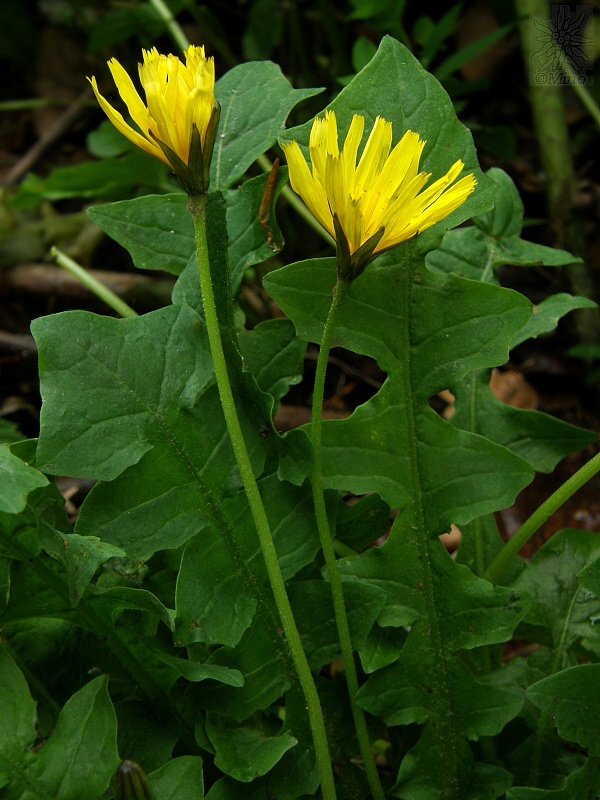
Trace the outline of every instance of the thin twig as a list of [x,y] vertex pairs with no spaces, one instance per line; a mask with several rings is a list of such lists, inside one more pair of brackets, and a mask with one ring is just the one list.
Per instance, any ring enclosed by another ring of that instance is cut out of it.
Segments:
[[49,147],[67,131],[78,117],[91,95],[91,91],[86,88],[79,96],[36,142],[22,158],[18,161],[5,178],[3,185],[7,187],[16,184],[32,167],[45,151]]

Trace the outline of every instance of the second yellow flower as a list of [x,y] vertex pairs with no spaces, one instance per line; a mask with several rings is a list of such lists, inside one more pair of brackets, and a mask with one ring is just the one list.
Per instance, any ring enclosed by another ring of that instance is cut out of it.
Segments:
[[425,142],[415,132],[408,130],[392,150],[392,124],[378,116],[357,163],[357,157],[364,129],[364,116],[354,114],[342,151],[338,146],[338,133],[335,112],[327,111],[324,119],[315,118],[311,132],[309,146],[311,170],[296,140],[283,145],[288,164],[292,186],[326,230],[337,240],[334,215],[343,233],[351,256],[374,236],[372,256],[411,238],[442,219],[461,204],[475,188],[476,180],[472,173],[455,182],[464,167],[463,161],[457,160],[444,176],[424,188],[432,174],[419,171],[419,162]]

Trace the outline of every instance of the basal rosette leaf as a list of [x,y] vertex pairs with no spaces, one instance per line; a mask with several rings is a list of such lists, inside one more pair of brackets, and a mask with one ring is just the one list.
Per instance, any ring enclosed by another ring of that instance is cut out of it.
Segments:
[[[431,626],[435,618],[435,632],[443,646],[444,674],[450,676],[452,685],[449,691],[455,715],[456,734],[472,738],[490,734],[486,726],[499,726],[496,731],[521,708],[522,701],[514,695],[498,703],[496,698],[507,693],[490,685],[479,684],[455,655],[462,649],[470,649],[507,640],[528,609],[530,602],[524,593],[493,586],[475,577],[467,568],[452,561],[438,541],[430,542],[426,553],[419,546],[416,532],[408,533],[402,520],[396,523],[383,546],[343,560],[340,566],[347,580],[356,578],[387,590],[386,604],[379,617],[379,624],[387,626],[410,626],[410,633],[397,661],[374,673],[360,690],[359,698],[366,709],[382,716],[391,724],[404,724],[434,719],[439,711],[435,687],[441,683],[436,660],[441,656],[433,648],[434,631]],[[473,704],[464,703],[465,685],[478,696],[477,711],[473,711]]]
[[600,788],[600,759],[594,757],[588,759],[582,768],[571,774],[564,780],[564,786],[556,789],[549,789],[530,787],[511,787],[506,794],[507,800],[596,800],[597,795]]
[[226,774],[241,782],[247,783],[267,773],[278,763],[285,752],[297,744],[296,740],[289,735],[280,731],[281,723],[272,717],[256,715],[240,726],[232,720],[219,714],[208,714],[206,722],[206,732],[215,750],[215,764]]
[[581,664],[558,672],[530,686],[527,691],[527,697],[536,706],[551,717],[561,737],[567,741],[587,748],[591,755],[600,756],[600,735],[596,721],[600,712],[600,664]]
[[455,770],[455,778],[449,792],[450,782],[443,766],[448,754],[445,744],[436,739],[435,734],[431,728],[427,728],[417,744],[407,755],[402,762],[396,783],[392,791],[393,796],[407,800],[434,800],[445,795],[463,800],[494,800],[502,796],[511,783],[511,774],[498,766],[475,761],[472,752],[463,740],[452,753]]
[[87,684],[68,700],[60,714],[54,731],[39,753],[38,759],[32,769],[32,773],[49,794],[73,800],[87,797],[94,800],[105,790],[118,763],[116,736],[116,716],[107,689],[107,677],[98,677]]
[[571,665],[566,656],[576,643],[583,640],[600,645],[596,621],[600,612],[600,598],[586,588],[579,578],[578,573],[590,568],[600,556],[600,541],[596,533],[584,530],[564,529],[554,534],[536,553],[527,567],[514,583],[515,590],[526,592],[531,596],[533,604],[524,621],[531,629],[523,627],[523,634],[535,639],[540,628],[548,632],[550,646],[553,650],[556,667]]
[[[539,550],[514,582],[515,592],[528,592],[533,603],[517,632],[517,636],[544,645],[527,660],[528,681],[532,695],[521,713],[532,732],[511,757],[516,783],[553,787],[547,775],[558,774],[559,779],[566,770],[563,765],[572,749],[551,730],[556,708],[549,707],[548,693],[554,692],[554,682],[563,688],[566,739],[572,742],[573,724],[579,718],[585,727],[587,693],[581,696],[577,708],[576,695],[584,684],[579,678],[577,659],[583,652],[590,660],[597,661],[600,647],[596,621],[600,612],[600,599],[580,582],[578,575],[594,564],[600,552],[597,534],[589,531],[565,529],[557,532]],[[596,747],[589,737],[580,743],[588,747]],[[536,703],[534,686],[540,686],[540,700]],[[594,692],[588,677],[587,689]]]
[[450,231],[445,234],[440,247],[426,256],[426,264],[433,271],[446,274],[450,272],[484,282],[498,283],[497,269],[503,265],[530,266],[536,265],[559,266],[582,261],[566,251],[529,242],[521,238],[523,223],[523,205],[517,189],[510,177],[500,169],[492,168],[485,174],[496,186],[493,208],[473,218],[474,225]]
[[[287,590],[307,658],[312,669],[320,668],[340,657],[341,653],[335,625],[333,605],[329,585],[323,581],[305,581],[299,580],[290,584]],[[346,611],[354,650],[361,651],[370,630],[385,604],[386,594],[381,588],[365,582],[349,581],[344,584]],[[308,607],[312,610],[308,616],[302,611]]]
[[3,716],[3,724],[0,728],[0,786],[5,787],[12,779],[13,775],[22,771],[25,762],[31,758],[27,753],[27,749],[35,738],[35,715],[36,705],[31,696],[25,679],[5,648],[0,648],[0,667],[2,678],[0,685],[0,696],[2,700]]
[[195,685],[189,696],[195,706],[209,712],[224,715],[240,723],[244,721],[257,711],[267,710],[291,686],[297,682],[289,654],[281,649],[281,633],[277,641],[277,628],[273,629],[273,620],[257,612],[251,624],[235,647],[221,647],[211,655],[211,664],[238,671],[244,677],[242,687],[223,684],[216,680],[207,680]]
[[68,574],[69,593],[71,603],[75,606],[83,595],[98,566],[114,557],[120,557],[125,555],[124,551],[113,545],[103,542],[96,536],[85,537],[74,533],[65,534],[50,528],[50,526],[42,524],[39,529],[40,541],[46,552],[65,566]]
[[204,796],[203,765],[202,758],[198,756],[183,756],[170,760],[159,769],[147,775],[147,777],[155,800],[201,800]]
[[86,213],[104,232],[128,250],[135,266],[141,269],[162,270],[178,276],[183,271],[195,249],[191,217],[186,207],[187,197],[183,192],[163,195],[150,195],[89,208]]
[[[207,800],[238,800],[239,796],[239,784],[231,778],[222,778],[213,785],[206,796]],[[245,800],[268,800],[268,785],[266,780],[258,780],[246,787],[244,795]]]
[[18,800],[24,796],[59,797],[68,800],[97,800],[108,787],[111,778],[119,762],[116,739],[116,716],[108,694],[106,677],[97,677],[69,698],[60,713],[55,728],[43,746],[32,751],[36,735],[35,722],[35,704],[31,698],[26,682],[5,648],[0,648],[0,670],[2,677],[0,692],[2,696],[3,722],[0,738],[0,780],[6,800]]
[[[268,594],[261,588],[266,581],[265,567],[248,505],[243,494],[224,502],[222,508],[224,525],[205,527],[188,544],[184,552],[178,578],[176,596],[176,635],[179,642],[186,644],[196,642],[219,643],[234,647],[251,621],[258,602],[265,613],[271,613],[271,626],[278,626]],[[313,560],[319,545],[312,518],[312,497],[308,485],[298,488],[279,482],[272,475],[258,483],[265,506],[284,578],[288,579]]]
[[490,370],[478,370],[453,386],[451,390],[455,398],[456,413],[451,417],[452,424],[461,429],[476,433],[502,445],[529,462],[536,471],[551,472],[559,461],[568,453],[591,444],[597,437],[591,432],[564,422],[540,411],[515,408],[504,403],[496,398],[489,387]]

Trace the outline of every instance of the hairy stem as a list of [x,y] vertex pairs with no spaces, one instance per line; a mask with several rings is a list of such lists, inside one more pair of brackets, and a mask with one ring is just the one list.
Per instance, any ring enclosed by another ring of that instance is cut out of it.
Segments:
[[337,567],[335,552],[328,521],[322,481],[322,455],[321,444],[322,412],[325,377],[329,353],[343,300],[351,284],[339,278],[334,288],[332,301],[324,328],[316,370],[312,404],[310,435],[313,452],[311,480],[318,531],[330,583],[337,629],[346,675],[353,718],[367,778],[374,800],[384,800],[384,794],[375,764],[364,713],[355,700],[359,687],[341,580]]
[[206,226],[206,194],[189,198],[188,206],[193,218],[199,276],[208,338],[220,397],[227,429],[258,536],[266,567],[269,580],[283,629],[306,702],[324,800],[335,800],[336,794],[322,709],[314,680],[303,648],[284,584],[272,535],[238,417],[230,382],[221,338],[211,277]]

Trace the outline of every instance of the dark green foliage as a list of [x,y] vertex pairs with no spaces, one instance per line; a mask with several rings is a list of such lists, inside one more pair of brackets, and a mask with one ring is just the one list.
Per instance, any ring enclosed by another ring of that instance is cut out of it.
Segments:
[[[572,257],[521,240],[521,207],[511,180],[498,171],[481,174],[469,132],[456,120],[446,93],[405,48],[387,37],[374,57],[333,103],[342,132],[355,112],[392,119],[395,141],[409,127],[427,140],[422,167],[438,178],[459,157],[478,178],[477,191],[445,221],[372,263],[353,284],[342,308],[335,344],[374,359],[387,376],[381,388],[346,419],[326,421],[323,427],[323,478],[355,651],[361,668],[358,701],[365,711],[387,796],[407,800],[593,800],[600,788],[598,757],[600,554],[597,534],[581,531],[560,532],[526,565],[514,566],[509,586],[495,586],[480,577],[501,545],[493,519],[540,470],[550,470],[563,455],[592,441],[589,434],[540,414],[507,408],[489,394],[489,371],[505,363],[513,344],[553,329],[561,315],[585,302],[558,295],[533,310],[522,294],[499,287],[495,269],[501,264],[566,264]],[[128,200],[91,211],[92,218],[127,248],[137,267],[166,270],[178,276],[171,306],[133,319],[113,319],[78,310],[35,320],[43,402],[39,442],[0,446],[0,695],[0,787],[6,799],[95,800],[114,795],[113,774],[121,758],[140,763],[156,800],[293,800],[318,796],[318,778],[304,702],[273,601],[258,541],[227,433],[211,360],[197,278],[192,235],[184,195],[169,194]],[[291,108],[316,90],[294,90],[274,64],[256,62],[233,69],[218,84],[223,126],[213,162],[208,244],[225,353],[243,430],[309,664],[318,677],[340,800],[365,800],[369,795],[350,712],[328,581],[316,535],[305,428],[280,437],[271,416],[289,387],[300,380],[306,343],[320,341],[335,279],[334,259],[311,259],[270,272],[264,287],[288,316],[243,331],[233,301],[245,269],[271,255],[256,217],[265,177],[235,185],[258,156],[273,145]],[[67,475],[96,481],[72,526],[64,514],[61,497],[45,475]],[[449,422],[431,410],[429,398],[445,388],[456,396],[456,413]],[[458,560],[451,559],[437,537],[456,522],[464,529]],[[538,652],[503,663],[503,644],[515,638],[534,642]],[[309,124],[282,134],[308,145]],[[444,30],[422,33],[431,55]],[[475,225],[445,232],[475,214]],[[355,15],[365,15],[367,4],[354,2]],[[254,35],[247,47],[270,47]]]

